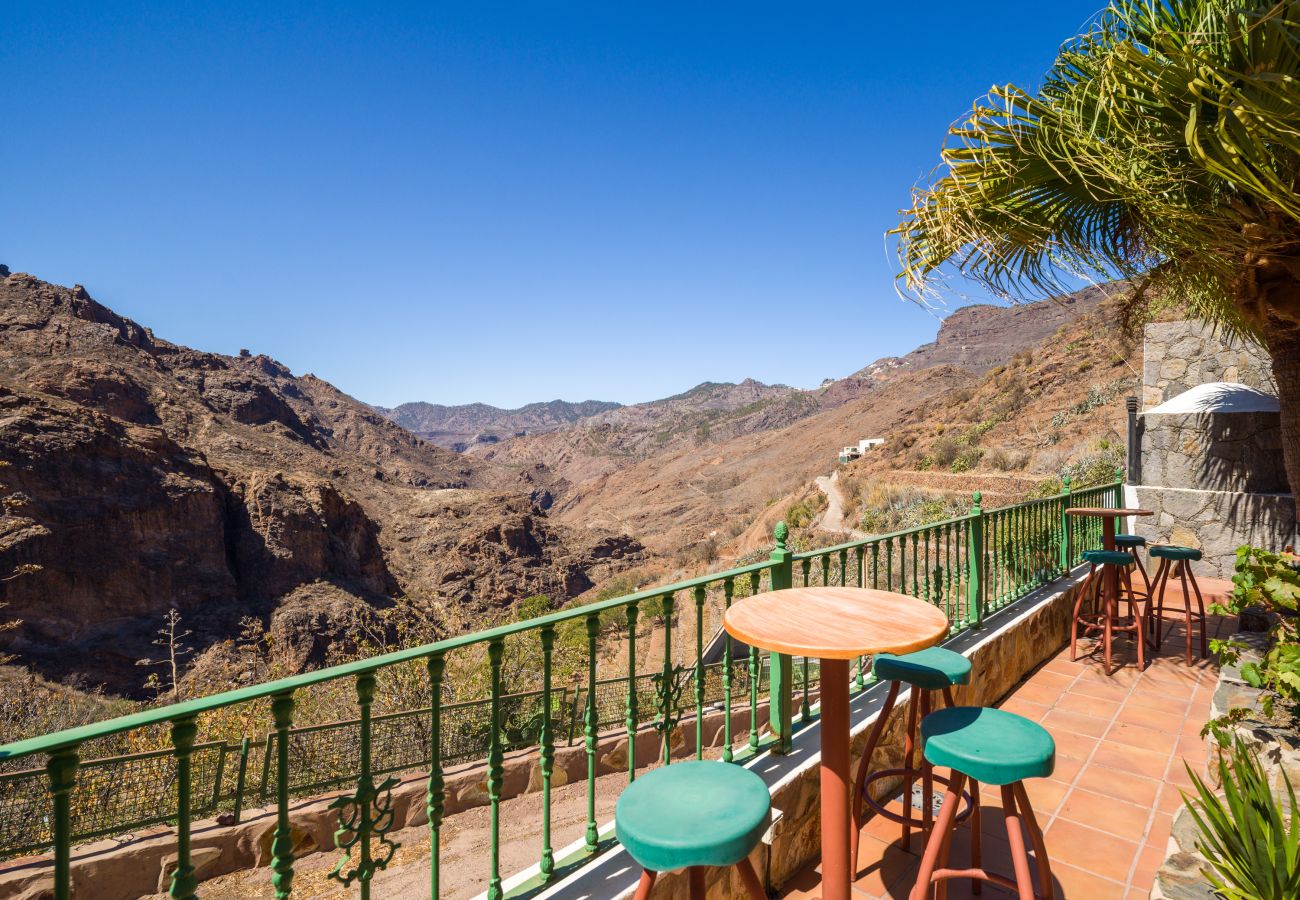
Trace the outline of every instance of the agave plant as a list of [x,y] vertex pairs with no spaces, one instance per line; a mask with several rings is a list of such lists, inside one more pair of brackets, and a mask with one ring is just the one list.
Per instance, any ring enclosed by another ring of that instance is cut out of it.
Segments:
[[[1287,804],[1285,809],[1270,787],[1266,773],[1254,753],[1238,736],[1229,753],[1220,757],[1218,768],[1224,794],[1222,800],[1187,766],[1197,797],[1184,799],[1202,837],[1196,845],[1212,866],[1207,876],[1219,894],[1231,900],[1293,900],[1300,895],[1300,816],[1297,812],[1295,791],[1284,776]],[[1289,827],[1285,816],[1291,815]]]
[[1300,0],[1114,0],[1086,32],[1065,43],[1038,91],[996,86],[950,134],[935,181],[916,190],[897,234],[905,290],[923,303],[954,270],[1007,297],[1050,296],[1068,292],[1082,280],[1130,279],[1140,302],[1155,287],[1194,314],[1260,341],[1271,355],[1282,407],[1282,431],[1288,478],[1294,494],[1300,482]]

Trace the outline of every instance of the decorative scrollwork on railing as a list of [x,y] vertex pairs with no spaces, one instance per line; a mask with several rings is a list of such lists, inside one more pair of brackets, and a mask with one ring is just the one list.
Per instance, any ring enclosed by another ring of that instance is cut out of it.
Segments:
[[[339,826],[334,833],[337,848],[344,851],[344,855],[329,876],[347,886],[357,879],[366,885],[376,872],[385,868],[399,845],[386,836],[394,821],[392,790],[400,781],[397,777],[389,777],[376,787],[372,779],[367,776],[360,781],[355,794],[337,798],[328,808],[339,811]],[[371,840],[376,838],[380,847],[377,855]],[[355,862],[351,866],[354,848],[357,852]]]
[[658,715],[652,727],[663,736],[663,740],[668,741],[672,731],[681,719],[680,698],[687,685],[693,681],[694,671],[680,664],[651,676],[657,702]]
[[[369,900],[370,882],[376,872],[385,869],[399,845],[386,836],[394,823],[392,788],[400,782],[397,777],[389,777],[376,787],[372,773],[371,758],[371,711],[375,690],[375,676],[372,671],[357,675],[356,687],[360,718],[360,763],[356,789],[354,795],[338,797],[328,808],[337,811],[340,823],[334,834],[336,846],[345,854],[328,876],[346,886],[358,881],[361,900]],[[377,852],[371,841],[378,838]]]

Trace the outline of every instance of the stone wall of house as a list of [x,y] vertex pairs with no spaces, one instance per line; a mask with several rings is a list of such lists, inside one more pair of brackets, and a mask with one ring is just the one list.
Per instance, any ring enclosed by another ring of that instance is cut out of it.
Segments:
[[1271,362],[1266,352],[1256,344],[1240,339],[1231,339],[1200,320],[1185,320],[1176,322],[1150,324],[1144,328],[1144,358],[1142,400],[1143,408],[1151,408],[1197,385],[1217,381],[1236,382],[1275,394],[1276,390],[1271,371]]
[[[1274,549],[1298,545],[1294,506],[1282,462],[1279,418],[1276,413],[1144,414],[1140,420],[1140,484],[1127,486],[1127,505],[1153,510],[1153,517],[1135,517],[1132,530],[1152,543],[1169,543],[1202,549],[1204,559],[1192,567],[1198,575],[1226,578],[1232,575],[1237,547],[1247,543]],[[1151,324],[1145,328],[1142,401],[1147,410],[1201,384],[1217,381],[1235,382],[1276,394],[1269,357],[1260,346],[1240,339],[1230,339],[1198,320]]]
[[1287,482],[1282,453],[1279,413],[1273,412],[1241,412],[1237,413],[1148,414],[1142,415],[1141,466],[1141,483],[1146,486],[1219,491],[1266,493],[1286,493]]

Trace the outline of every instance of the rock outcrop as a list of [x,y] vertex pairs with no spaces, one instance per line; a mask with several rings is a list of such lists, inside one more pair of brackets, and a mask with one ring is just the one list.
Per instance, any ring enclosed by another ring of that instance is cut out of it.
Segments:
[[75,675],[126,693],[138,688],[142,674],[133,661],[151,654],[150,641],[167,609],[178,608],[198,650],[235,635],[242,616],[258,616],[280,630],[293,665],[311,665],[323,657],[320,638],[354,604],[379,605],[394,594],[456,602],[465,620],[539,592],[566,600],[639,555],[639,545],[629,539],[554,525],[531,497],[540,490],[530,477],[426,443],[313,375],[298,377],[268,356],[222,356],[173,345],[94,301],[82,287],[62,288],[21,273],[0,278],[0,457],[4,507],[0,520],[0,573],[28,564],[40,571],[0,585],[6,618],[22,619],[21,628],[4,634],[5,648],[48,675]]

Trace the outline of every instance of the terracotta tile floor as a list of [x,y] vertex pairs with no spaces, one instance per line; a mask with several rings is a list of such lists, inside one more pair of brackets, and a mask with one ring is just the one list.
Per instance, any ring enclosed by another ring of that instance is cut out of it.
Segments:
[[[1053,777],[1025,783],[1045,839],[1059,900],[1128,900],[1148,897],[1155,871],[1164,858],[1173,813],[1181,804],[1180,790],[1189,784],[1183,760],[1199,772],[1206,754],[1198,732],[1208,717],[1218,671],[1213,661],[1195,658],[1192,666],[1185,664],[1183,623],[1174,621],[1168,605],[1174,599],[1181,605],[1181,591],[1171,586],[1166,602],[1166,629],[1173,629],[1146,670],[1138,673],[1131,640],[1121,638],[1115,659],[1126,665],[1107,678],[1098,655],[1070,662],[1068,646],[1029,676],[1000,706],[1044,724],[1056,739],[1057,761]],[[913,834],[910,850],[903,849],[899,826],[878,818],[864,828],[854,898],[906,898],[913,886],[925,840]],[[1012,870],[997,788],[983,789],[982,845],[985,866],[1008,875]],[[820,897],[820,870],[814,865],[787,884],[782,896],[791,900]],[[1207,604],[1232,589],[1228,581],[1199,580]],[[953,863],[969,858],[969,829],[958,830],[952,845]],[[969,880],[949,880],[948,898],[971,897]],[[1231,634],[1236,623],[1210,618],[1209,637]],[[1001,888],[986,883],[983,897],[1014,896]]]

